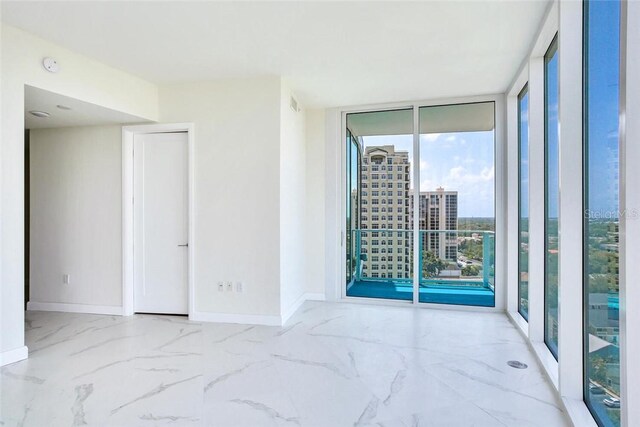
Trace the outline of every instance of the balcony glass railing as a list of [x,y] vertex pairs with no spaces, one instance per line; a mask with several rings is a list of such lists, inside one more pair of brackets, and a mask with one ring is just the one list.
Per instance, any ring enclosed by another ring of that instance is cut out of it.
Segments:
[[[419,242],[419,279],[418,298],[419,302],[483,306],[495,306],[495,235],[493,231],[478,231],[420,230],[418,234]],[[413,230],[367,229],[352,230],[349,241],[349,252],[353,258],[349,264],[352,269],[348,274],[347,296],[406,300],[413,301],[414,264],[413,247],[414,234]]]

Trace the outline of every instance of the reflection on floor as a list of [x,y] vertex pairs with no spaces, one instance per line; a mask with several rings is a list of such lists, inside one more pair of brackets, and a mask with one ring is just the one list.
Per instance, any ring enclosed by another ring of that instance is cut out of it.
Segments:
[[[171,425],[186,426],[266,426],[289,425],[329,427],[363,425],[405,426],[564,426],[568,424],[550,386],[521,336],[503,314],[463,312],[406,307],[390,307],[343,303],[306,302],[285,327],[193,323],[182,317],[143,315],[128,317],[36,312],[27,312],[26,336],[31,358],[2,368],[0,426],[65,426],[76,425],[121,426]],[[505,363],[515,359],[530,365],[526,370],[513,369]]]
[[[455,286],[442,284],[438,285],[420,286],[420,302],[429,303],[493,307],[495,300],[494,292],[490,289],[479,286]],[[348,288],[347,296],[354,297],[377,298],[385,299],[406,300],[411,301],[413,297],[413,288],[411,283],[388,280],[389,281],[370,281],[364,280],[355,282]]]

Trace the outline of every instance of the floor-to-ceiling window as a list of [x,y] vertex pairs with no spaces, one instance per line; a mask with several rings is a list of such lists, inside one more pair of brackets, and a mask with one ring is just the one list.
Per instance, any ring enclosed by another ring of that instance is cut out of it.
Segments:
[[[495,102],[488,101],[463,104],[428,106],[393,110],[346,113],[346,144],[347,192],[346,296],[402,300],[429,303],[495,306]],[[417,118],[417,129],[413,128]]]
[[528,293],[529,273],[529,155],[529,122],[528,118],[529,106],[529,100],[528,85],[525,86],[518,96],[518,171],[519,180],[518,251],[518,312],[526,319],[528,319],[529,303]]
[[619,207],[619,176],[618,125],[619,109],[620,1],[584,1],[584,165],[585,207],[584,236],[584,289],[585,293],[584,322],[585,401],[600,426],[620,426],[620,362],[619,339],[619,278],[618,273],[619,251],[618,243]]
[[545,125],[545,242],[544,321],[545,326],[544,335],[545,342],[556,359],[558,355],[558,288],[559,230],[559,139],[558,116],[559,85],[558,78],[558,49],[556,37],[545,54],[544,61],[544,103]]

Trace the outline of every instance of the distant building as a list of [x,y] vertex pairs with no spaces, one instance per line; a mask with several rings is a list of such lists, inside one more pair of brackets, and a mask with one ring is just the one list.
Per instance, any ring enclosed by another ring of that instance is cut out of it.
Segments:
[[[456,233],[448,232],[458,230],[458,196],[457,191],[446,191],[440,186],[436,191],[428,191],[420,192],[420,203],[419,226],[420,230],[433,230],[442,232],[426,232],[421,234],[422,242],[422,248],[434,253],[439,258],[443,260],[456,261],[458,250],[458,242]],[[410,197],[411,210],[413,213],[413,197]],[[411,226],[413,226],[413,215],[411,215]]]

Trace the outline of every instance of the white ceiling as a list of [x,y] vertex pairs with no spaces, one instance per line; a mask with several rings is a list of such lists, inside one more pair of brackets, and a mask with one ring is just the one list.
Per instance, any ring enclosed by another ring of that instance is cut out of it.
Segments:
[[303,105],[321,107],[472,95],[504,92],[526,55],[547,7],[548,1],[477,0],[473,1],[389,2],[352,1],[348,2],[309,1],[287,2],[132,2],[2,1],[2,20],[92,58],[157,83],[169,83],[241,76],[278,75],[288,78]]
[[[147,121],[141,118],[82,101],[30,86],[25,86],[25,129],[54,128],[77,126],[90,126],[114,124],[124,124],[141,123]],[[49,118],[38,118],[29,113],[31,111],[43,111],[50,114]],[[59,108],[58,105],[70,108],[69,110]]]

